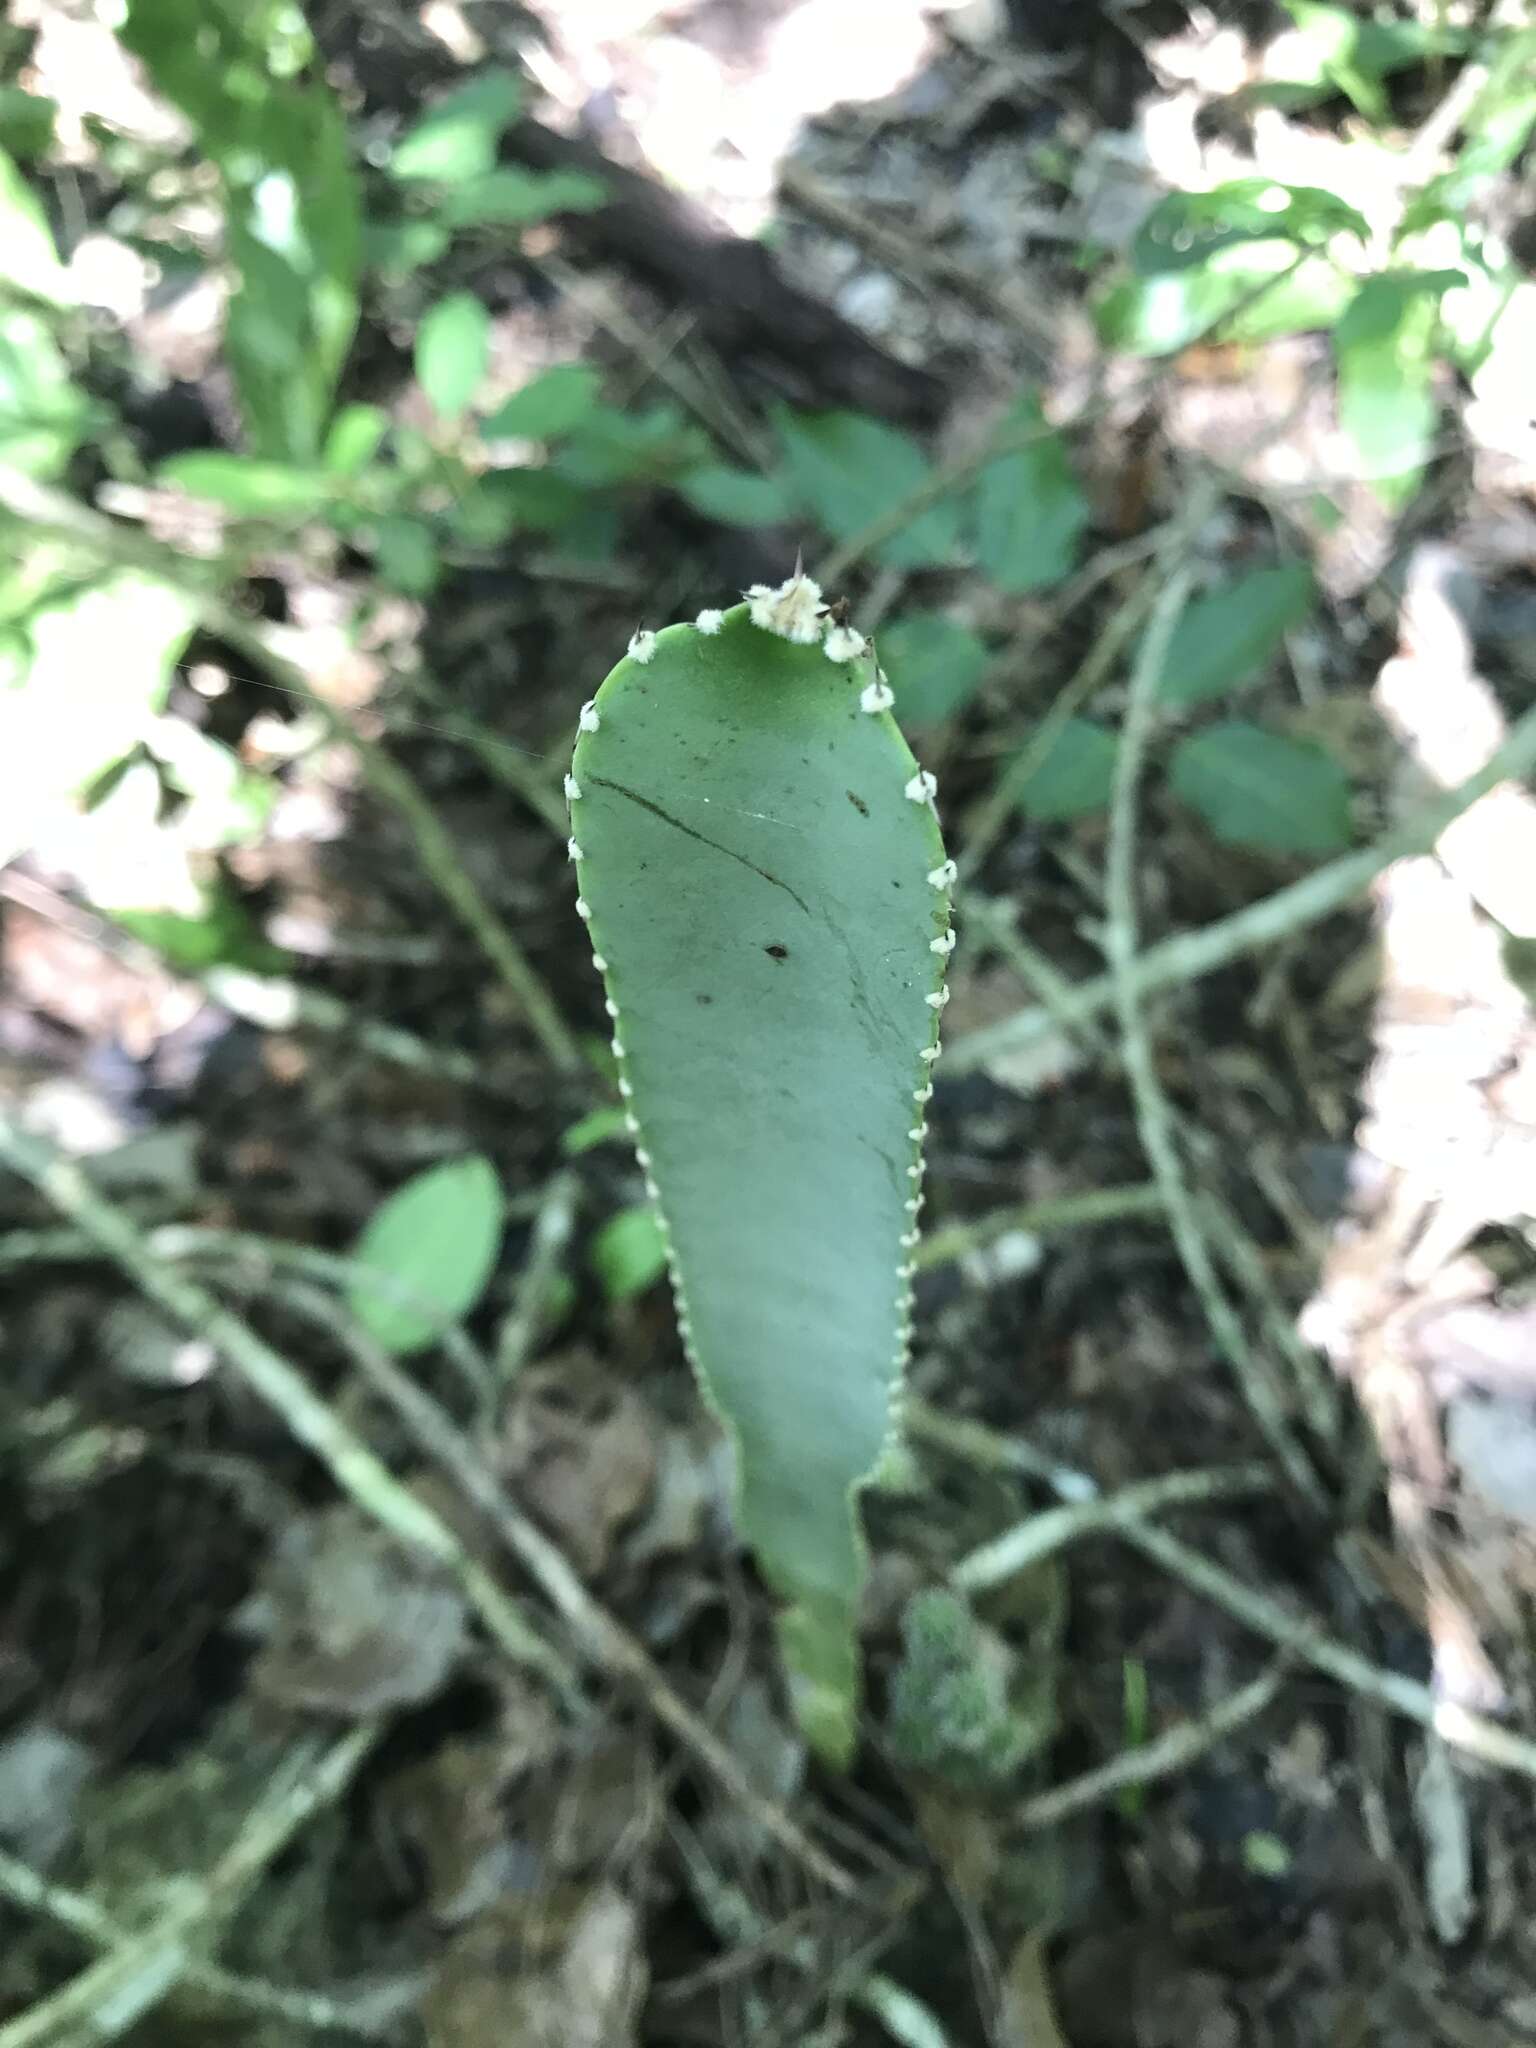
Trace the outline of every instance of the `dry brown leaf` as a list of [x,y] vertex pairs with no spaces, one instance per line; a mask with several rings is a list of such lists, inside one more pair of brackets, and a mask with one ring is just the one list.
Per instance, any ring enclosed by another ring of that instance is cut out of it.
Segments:
[[656,1477],[656,1447],[649,1417],[639,1398],[587,1355],[576,1353],[528,1372],[520,1379],[509,1411],[500,1466],[521,1503],[551,1531],[576,1567],[587,1577],[597,1574],[609,1560],[618,1531],[635,1516],[649,1496]]
[[501,1899],[453,1941],[421,2009],[429,2048],[632,2048],[648,1981],[638,1913],[628,1900],[609,1883],[586,1887],[572,1885],[536,1896]]
[[391,1789],[391,1802],[403,1833],[414,1843],[425,1861],[429,1903],[435,1918],[443,1925],[458,1925],[484,1909],[497,1895],[530,1878],[533,1849],[515,1837],[508,1816],[509,1790],[531,1771],[551,1765],[563,1741],[554,1710],[546,1698],[514,1675],[507,1675],[497,1725],[490,1733],[446,1741],[427,1762],[403,1774]]
[[242,1625],[264,1639],[250,1674],[259,1692],[285,1706],[357,1717],[426,1701],[442,1688],[466,1644],[463,1600],[429,1563],[402,1550],[394,1540],[349,1506],[340,1506],[291,1525],[280,1537],[260,1590],[242,1611]]

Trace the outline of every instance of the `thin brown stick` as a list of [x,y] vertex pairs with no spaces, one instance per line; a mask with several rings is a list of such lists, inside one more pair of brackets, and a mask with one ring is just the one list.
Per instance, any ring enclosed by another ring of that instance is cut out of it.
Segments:
[[[476,1447],[429,1394],[341,1314],[329,1296],[305,1288],[305,1307],[340,1337],[375,1391],[385,1400],[425,1454],[456,1483],[468,1501],[486,1517],[509,1552],[522,1564],[569,1626],[574,1638],[599,1669],[636,1687],[657,1721],[675,1735],[724,1788],[809,1874],[842,1895],[853,1895],[855,1882],[784,1810],[755,1789],[736,1757],[680,1697],[640,1643],[592,1596],[558,1546],[513,1504]],[[288,1299],[298,1301],[301,1291],[290,1285]]]

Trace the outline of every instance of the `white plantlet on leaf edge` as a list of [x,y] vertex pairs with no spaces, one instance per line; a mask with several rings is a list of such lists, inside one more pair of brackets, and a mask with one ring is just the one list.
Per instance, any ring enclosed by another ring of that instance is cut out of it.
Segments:
[[811,645],[821,636],[823,608],[821,587],[798,569],[782,586],[752,585],[746,593],[751,624],[801,645]]
[[920,769],[904,787],[904,794],[908,800],[918,804],[932,804],[937,794],[937,779],[931,772]]
[[846,663],[861,657],[867,650],[868,644],[864,637],[852,628],[840,624],[834,626],[828,632],[823,644],[823,651],[829,659],[836,663]]
[[930,886],[942,891],[949,889],[958,878],[958,867],[952,859],[947,859],[944,863],[929,873],[926,878]]
[[627,652],[630,658],[642,665],[649,664],[655,655],[657,644],[656,632],[641,628],[636,631],[628,644]]
[[573,863],[579,863],[585,858],[578,841],[573,837],[567,840],[567,858]]
[[860,694],[860,707],[863,712],[874,715],[887,711],[896,703],[894,693],[882,675],[878,675],[876,680],[867,685]]
[[698,614],[695,623],[697,630],[709,637],[721,631],[724,619],[723,611],[716,609],[705,609]]
[[934,954],[942,957],[946,957],[953,953],[956,943],[956,936],[953,930],[949,930],[941,937],[930,942],[929,950]]
[[581,796],[580,786],[573,774],[566,773],[563,782],[563,790],[567,803],[573,803],[579,800]]
[[592,914],[590,906],[583,897],[577,896],[575,903],[575,912],[584,922],[590,920]]
[[925,1001],[928,1006],[936,1010],[942,1010],[948,1003],[950,999],[950,991],[946,987],[925,996]]

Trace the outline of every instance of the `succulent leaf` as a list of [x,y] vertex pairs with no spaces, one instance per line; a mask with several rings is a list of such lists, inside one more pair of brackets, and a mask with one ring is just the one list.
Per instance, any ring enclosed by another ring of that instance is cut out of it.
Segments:
[[840,1763],[852,1753],[858,1705],[857,1609],[866,1560],[855,1500],[891,1440],[910,1329],[910,1254],[921,1197],[922,1142],[949,947],[951,867],[933,809],[934,790],[890,719],[872,648],[822,615],[817,587],[799,573],[778,591],[755,587],[744,605],[655,633],[642,631],[582,714],[567,791],[580,900],[605,980],[620,1078],[648,1191],[660,1211],[685,1350],[737,1450],[738,1528],[783,1607],[780,1638],[801,1723],[823,1756]]

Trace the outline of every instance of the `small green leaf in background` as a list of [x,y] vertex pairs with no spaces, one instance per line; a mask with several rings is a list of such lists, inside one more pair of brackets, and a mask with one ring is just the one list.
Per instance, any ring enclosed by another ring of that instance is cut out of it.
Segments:
[[592,1267],[609,1301],[622,1301],[644,1292],[658,1280],[666,1270],[666,1248],[655,1211],[649,1204],[624,1209],[608,1220],[595,1237],[589,1254]]
[[1088,815],[1105,807],[1112,790],[1117,743],[1111,732],[1089,720],[1074,718],[1067,721],[1042,758],[1016,790],[1016,802],[1025,815],[1037,823],[1062,822]]
[[1401,238],[1431,227],[1443,219],[1462,221],[1484,198],[1493,181],[1516,160],[1536,125],[1536,25],[1507,36],[1488,67],[1486,80],[1461,121],[1462,144],[1450,169],[1429,181],[1406,207],[1398,232]]
[[221,174],[226,255],[238,282],[226,316],[225,343],[253,453],[302,466],[317,461],[338,379],[355,331],[361,252],[360,191],[341,105],[325,80],[303,15],[295,5],[244,5],[241,0],[128,0],[120,40],[143,62],[155,87],[187,115],[202,151]]
[[566,1129],[561,1136],[561,1150],[566,1157],[575,1157],[604,1143],[623,1140],[627,1135],[625,1111],[616,1106],[603,1106],[591,1112]]
[[981,572],[1004,591],[1019,595],[1055,584],[1071,571],[1089,514],[1087,502],[1073,472],[1062,436],[1046,427],[1037,397],[1030,393],[1009,410],[998,431],[1007,434],[1021,426],[1038,428],[1039,437],[983,468],[976,487],[976,552]]
[[288,964],[284,956],[265,939],[222,875],[202,888],[203,908],[200,915],[165,910],[116,908],[109,912],[115,925],[159,954],[175,970],[198,974],[219,966],[261,973],[281,972]]
[[0,277],[26,295],[63,308],[75,304],[75,291],[67,271],[61,261],[40,200],[12,158],[0,150]]
[[709,444],[702,430],[674,405],[667,403],[630,411],[603,404],[595,405],[571,432],[558,454],[558,471],[567,480],[589,490],[631,482],[674,485],[680,475],[694,471],[709,455]]
[[456,185],[444,194],[436,210],[437,219],[455,231],[490,225],[527,227],[560,214],[595,211],[607,202],[607,189],[599,180],[581,173],[564,171],[546,172],[500,167]]
[[435,104],[398,142],[388,163],[391,175],[404,180],[430,180],[451,185],[486,174],[495,166],[498,142],[505,129],[518,117],[522,103],[522,87],[517,75],[503,68],[489,68]]
[[566,433],[590,415],[596,405],[601,382],[595,370],[581,363],[557,364],[535,376],[519,390],[508,397],[483,423],[480,431],[486,439],[544,440]]
[[1301,256],[1289,240],[1277,238],[1225,246],[1192,268],[1145,277],[1122,277],[1096,298],[1093,309],[1100,334],[1107,345],[1135,355],[1169,355],[1212,333],[1224,341],[1258,341],[1333,325],[1354,294],[1355,280],[1323,254]]
[[389,426],[389,417],[383,409],[372,404],[354,403],[341,408],[332,422],[325,441],[322,459],[325,470],[335,476],[355,476],[361,473],[377,454]]
[[1158,688],[1160,699],[1168,705],[1189,706],[1211,699],[1257,675],[1278,650],[1286,634],[1309,615],[1316,596],[1310,569],[1298,562],[1255,570],[1191,603],[1182,614],[1170,642]]
[[[838,540],[849,540],[931,478],[931,466],[921,449],[905,435],[876,420],[849,411],[812,414],[781,413],[777,424],[792,484],[828,533]],[[908,568],[948,564],[954,559],[959,535],[959,506],[953,499],[941,499],[873,550],[874,558],[887,566]]]
[[679,481],[679,492],[698,513],[721,524],[761,527],[781,524],[791,516],[795,502],[782,475],[762,475],[713,462],[695,470]]
[[157,482],[178,486],[193,495],[241,513],[257,517],[312,514],[325,504],[335,488],[330,477],[282,464],[220,451],[198,450],[168,459],[156,472]]
[[188,800],[174,820],[176,833],[187,846],[205,851],[248,843],[262,834],[278,794],[273,778],[248,771],[234,750],[182,718],[162,716],[147,733],[147,745],[174,787]]
[[91,411],[90,403],[76,385],[43,316],[24,307],[0,305],[0,463],[35,479],[53,478],[64,468],[87,429]]
[[892,619],[878,629],[878,656],[896,698],[895,714],[904,728],[920,730],[941,724],[968,704],[988,667],[990,656],[984,643],[971,630],[937,611],[913,611]]
[[15,85],[0,86],[0,145],[20,159],[29,160],[45,154],[53,142],[57,105],[52,99],[30,93]]
[[51,478],[63,468],[86,431],[92,408],[76,385],[44,315],[29,305],[5,302],[17,293],[63,308],[74,304],[73,285],[59,257],[40,201],[12,159],[0,151],[0,288],[13,287],[13,292],[0,291],[0,463],[34,478]]
[[1199,267],[1219,250],[1245,242],[1282,237],[1300,246],[1322,246],[1342,232],[1366,241],[1370,228],[1362,215],[1333,193],[1318,187],[1286,185],[1267,178],[1247,178],[1228,182],[1202,193],[1171,192],[1151,210],[1136,234],[1130,257],[1138,274],[1147,277]]
[[410,596],[426,597],[436,588],[441,572],[441,555],[431,527],[421,520],[401,515],[381,518],[373,532],[372,551],[381,576],[395,588]]
[[419,1172],[379,1207],[362,1231],[351,1260],[395,1284],[393,1289],[372,1285],[360,1274],[349,1287],[349,1308],[358,1322],[382,1347],[402,1355],[421,1350],[436,1341],[446,1326],[464,1317],[478,1303],[496,1263],[503,1229],[503,1200],[495,1170],[486,1157],[474,1155]]
[[60,590],[13,620],[0,645],[0,866],[30,845],[38,829],[86,791],[145,738],[165,704],[172,672],[192,628],[195,605],[186,594],[136,570],[122,569],[83,584],[75,576],[60,579]]
[[1433,393],[1434,341],[1442,293],[1467,281],[1459,270],[1387,273],[1365,280],[1334,329],[1340,425],[1360,456],[1364,478],[1385,502],[1399,505],[1414,491],[1432,447],[1439,410]]
[[460,291],[437,301],[422,317],[417,333],[414,356],[416,377],[442,419],[452,421],[465,411],[484,377],[488,361],[491,335],[490,314],[473,293]]
[[414,218],[398,222],[370,219],[363,224],[361,245],[363,262],[368,270],[392,281],[401,281],[439,260],[447,252],[451,237],[446,225],[436,219]]
[[1428,56],[1454,54],[1467,46],[1467,32],[1462,27],[1408,20],[1372,19],[1362,12],[1322,0],[1282,0],[1296,27],[1266,65],[1270,79],[1251,96],[1294,105],[1310,105],[1332,92],[1342,93],[1370,122],[1384,122],[1391,111],[1381,82],[1394,73],[1421,63]]
[[1246,722],[1231,720],[1187,737],[1174,752],[1169,777],[1171,790],[1202,817],[1216,837],[1230,844],[1272,853],[1326,855],[1346,848],[1350,839],[1350,793],[1348,779],[1338,762],[1320,746],[1280,735]]

